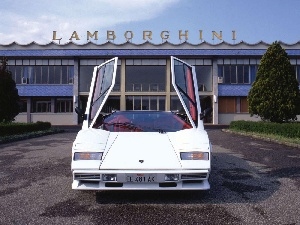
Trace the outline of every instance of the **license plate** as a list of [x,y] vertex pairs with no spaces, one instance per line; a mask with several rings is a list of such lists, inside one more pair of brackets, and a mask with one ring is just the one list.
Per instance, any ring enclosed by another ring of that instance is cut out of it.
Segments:
[[127,182],[140,183],[151,183],[156,182],[156,175],[154,174],[127,174]]

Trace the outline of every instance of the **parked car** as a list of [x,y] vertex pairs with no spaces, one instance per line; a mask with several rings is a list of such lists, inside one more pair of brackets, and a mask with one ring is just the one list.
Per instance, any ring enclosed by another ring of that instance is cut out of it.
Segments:
[[94,68],[90,91],[86,109],[84,114],[77,107],[76,111],[84,118],[82,128],[77,135],[72,148],[72,160],[71,167],[73,178],[72,188],[80,190],[207,190],[211,188],[208,180],[211,169],[211,144],[203,125],[203,118],[212,112],[209,108],[201,112],[196,76],[194,67],[175,57],[171,57],[172,84],[181,102],[184,114],[176,112],[142,110],[116,111],[106,114],[100,113],[115,83],[117,64],[118,57],[116,57]]

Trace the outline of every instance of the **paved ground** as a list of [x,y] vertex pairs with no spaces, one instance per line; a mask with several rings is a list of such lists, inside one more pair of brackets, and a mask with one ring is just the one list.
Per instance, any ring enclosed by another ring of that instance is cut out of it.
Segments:
[[0,145],[0,224],[116,224],[237,224],[300,224],[300,149],[277,144],[243,136],[223,132],[219,129],[208,129],[208,133],[211,139],[214,149],[212,162],[211,189],[208,193],[198,192],[176,192],[128,191],[124,192],[98,191],[92,191],[88,192],[71,190],[71,175],[70,168],[71,146],[76,134],[77,129],[69,129],[63,133]]

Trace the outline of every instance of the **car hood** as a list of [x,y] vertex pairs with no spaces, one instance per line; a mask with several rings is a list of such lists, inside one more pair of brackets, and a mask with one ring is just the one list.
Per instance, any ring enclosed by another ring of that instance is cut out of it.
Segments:
[[86,129],[79,132],[73,145],[73,152],[96,151],[104,152],[102,161],[87,162],[85,161],[72,161],[72,166],[81,169],[99,169],[113,170],[117,169],[124,170],[147,169],[151,170],[168,169],[185,169],[206,168],[210,168],[210,162],[206,161],[180,160],[180,152],[193,151],[210,151],[210,146],[208,137],[205,130],[187,129],[176,132],[163,133],[155,132],[110,132],[99,129]]
[[169,136],[165,133],[153,133],[149,132],[145,133],[139,132],[134,133],[132,132],[122,132],[117,135],[114,139],[113,143],[106,152],[106,153],[100,166],[100,169],[122,169],[126,170],[143,169],[180,169],[181,165],[178,153],[174,149],[170,141]]

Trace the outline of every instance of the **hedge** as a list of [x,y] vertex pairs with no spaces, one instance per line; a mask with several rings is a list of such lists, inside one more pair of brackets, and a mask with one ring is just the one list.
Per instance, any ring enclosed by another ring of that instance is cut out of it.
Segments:
[[34,132],[38,131],[47,130],[51,128],[51,123],[49,122],[43,122],[39,121],[35,123],[0,123],[0,136],[7,136],[21,134],[25,133]]
[[279,123],[265,122],[259,121],[261,122],[245,121],[232,121],[230,124],[229,129],[243,131],[247,132],[251,132],[267,134],[277,135],[289,138],[300,138],[300,123],[298,122],[286,123]]

